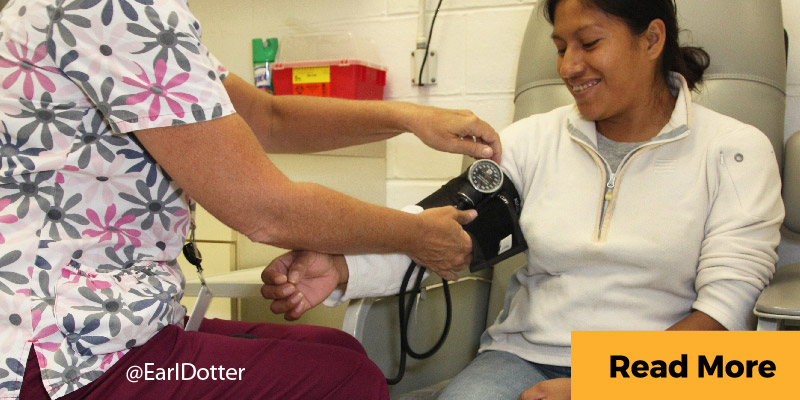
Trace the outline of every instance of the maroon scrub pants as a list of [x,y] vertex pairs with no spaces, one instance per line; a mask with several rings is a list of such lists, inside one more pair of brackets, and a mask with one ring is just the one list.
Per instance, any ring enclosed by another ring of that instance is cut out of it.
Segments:
[[[67,395],[62,399],[140,399],[304,399],[388,399],[388,388],[381,371],[367,356],[360,343],[351,336],[335,329],[303,325],[266,324],[212,319],[204,319],[198,332],[188,332],[176,326],[167,326],[144,345],[132,349],[98,379],[86,386]],[[27,362],[21,393],[22,400],[49,399],[42,382],[38,365],[33,350]]]

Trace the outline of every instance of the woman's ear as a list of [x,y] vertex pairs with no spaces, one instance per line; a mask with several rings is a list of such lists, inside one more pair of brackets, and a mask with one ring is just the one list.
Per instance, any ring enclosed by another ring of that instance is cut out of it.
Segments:
[[666,37],[666,30],[664,22],[660,19],[653,19],[650,23],[645,33],[647,42],[647,52],[651,59],[659,58],[664,48]]

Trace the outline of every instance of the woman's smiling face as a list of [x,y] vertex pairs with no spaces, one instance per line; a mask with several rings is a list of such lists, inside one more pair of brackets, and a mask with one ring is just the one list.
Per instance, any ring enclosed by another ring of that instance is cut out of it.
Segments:
[[650,51],[647,32],[635,36],[621,19],[611,16],[598,9],[584,6],[580,0],[562,0],[555,8],[552,39],[558,52],[557,70],[575,100],[577,107],[585,119],[596,121],[623,118],[628,114],[651,104],[655,80],[658,75],[658,55]]

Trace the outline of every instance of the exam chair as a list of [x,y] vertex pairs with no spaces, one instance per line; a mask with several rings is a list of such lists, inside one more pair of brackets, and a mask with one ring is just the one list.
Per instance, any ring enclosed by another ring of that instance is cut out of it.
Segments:
[[[783,164],[786,58],[786,48],[780,0],[677,0],[682,44],[701,46],[711,55],[711,62],[699,94],[695,94],[695,101],[717,111],[757,127],[769,137],[779,164]],[[454,309],[452,335],[437,355],[427,361],[410,360],[404,381],[389,388],[393,399],[434,399],[447,381],[465,366],[476,354],[479,336],[501,312],[506,287],[512,273],[526,264],[522,254],[496,265],[491,272],[452,285]],[[552,29],[537,6],[530,17],[520,53],[516,83],[514,120],[572,103],[573,99],[556,72],[556,53],[550,37]],[[378,299],[365,299],[351,302],[346,313],[344,329],[360,340],[370,356],[388,376],[396,371],[399,338],[397,328],[397,296]],[[781,267],[773,283],[764,292],[771,318],[778,313],[800,320],[800,297],[792,292],[800,292],[800,264]],[[416,347],[429,347],[436,340],[441,329],[444,309],[440,288],[429,278],[430,285],[418,307],[417,316],[412,316],[411,337],[421,343]],[[800,133],[790,140],[787,148],[784,189],[787,205],[786,230],[800,232]],[[794,306],[791,310],[781,304],[787,301]],[[465,167],[472,162],[465,160]]]
[[[757,330],[800,330],[800,264],[799,260],[782,260],[771,282],[762,292],[755,305],[754,312],[758,319]],[[786,212],[782,233],[784,246],[793,245],[800,250],[800,203],[800,132],[796,132],[786,143],[784,156],[783,181],[782,193]]]

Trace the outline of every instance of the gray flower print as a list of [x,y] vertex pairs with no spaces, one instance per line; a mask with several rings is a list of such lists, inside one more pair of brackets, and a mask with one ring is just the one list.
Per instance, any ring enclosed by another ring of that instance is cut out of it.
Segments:
[[114,79],[108,76],[101,85],[100,90],[100,94],[97,93],[92,85],[84,84],[82,87],[94,104],[95,107],[103,118],[107,119],[111,117],[115,117],[122,120],[134,122],[138,120],[138,115],[128,110],[120,109],[120,106],[126,106],[126,100],[130,95],[124,95],[111,100],[110,96],[114,86]]
[[[200,122],[207,121],[206,116],[204,110],[199,104],[195,103],[191,105],[191,111],[196,121]],[[222,116],[222,112],[223,112],[221,104],[217,103],[213,109],[210,116],[209,116],[208,120],[213,120]]]
[[[118,2],[123,13],[129,20],[136,21],[138,20],[138,14],[135,8],[126,0],[106,0],[102,10],[101,19],[104,25],[108,26],[111,22],[114,16],[114,10],[113,3]],[[96,5],[102,1],[100,0],[84,0],[83,5],[88,8]],[[153,0],[135,0],[138,4],[150,5],[154,4]]]
[[185,71],[190,71],[191,67],[190,62],[182,52],[180,47],[194,54],[200,54],[197,45],[199,42],[199,37],[195,37],[183,32],[175,32],[175,28],[178,26],[179,20],[177,13],[171,12],[167,19],[166,27],[162,22],[160,17],[155,9],[149,6],[144,9],[150,23],[157,29],[155,31],[151,31],[141,25],[132,23],[128,23],[128,31],[149,40],[144,41],[144,48],[133,54],[140,54],[149,52],[154,49],[160,47],[160,49],[153,61],[154,67],[157,60],[162,59],[168,62],[170,50],[171,51],[179,67]]
[[182,194],[182,189],[170,190],[170,182],[166,180],[162,180],[159,185],[155,196],[151,194],[150,189],[143,180],[138,180],[135,184],[140,197],[138,197],[123,192],[118,195],[125,200],[142,207],[140,208],[133,208],[126,213],[139,217],[143,215],[147,215],[141,225],[142,230],[149,230],[153,225],[155,217],[158,217],[164,229],[169,231],[170,227],[170,214],[174,216],[182,216],[188,213],[181,202],[181,206],[169,206],[169,204],[179,200]]
[[45,309],[54,307],[55,301],[55,297],[51,292],[50,278],[47,271],[40,270],[38,276],[38,287],[33,287],[31,293],[31,301],[35,304],[31,310],[38,310],[44,312]]
[[[9,380],[0,384],[0,389],[6,389],[10,391],[15,391],[21,389],[24,367],[19,361],[13,358],[7,358],[5,361],[6,366],[8,367],[10,371],[16,374],[18,378]],[[0,379],[4,379],[10,375],[8,371],[3,368],[0,368]]]
[[22,253],[18,250],[14,250],[0,257],[0,291],[1,291],[10,295],[14,295],[14,291],[9,286],[4,283],[7,282],[18,285],[23,285],[28,283],[28,278],[25,276],[16,272],[3,270],[3,268],[15,262],[21,257]]
[[[95,313],[87,315],[84,321],[84,325],[88,325],[93,320],[101,320],[108,317],[108,324],[110,333],[112,337],[118,336],[120,332],[121,326],[120,314],[132,323],[136,325],[141,325],[143,321],[142,317],[134,315],[133,312],[126,307],[122,300],[122,294],[118,292],[116,297],[114,297],[114,292],[107,288],[93,291],[87,287],[82,287],[77,290],[85,299],[89,301],[86,306],[79,306],[74,308],[83,311],[95,311]],[[95,305],[87,305],[92,303]]]
[[114,151],[110,150],[106,145],[111,145],[119,147],[127,145],[130,142],[124,137],[113,135],[108,125],[105,124],[100,114],[95,114],[91,122],[91,126],[87,127],[83,123],[78,129],[76,136],[76,140],[70,152],[80,151],[78,162],[78,167],[84,169],[88,166],[92,157],[93,149],[106,161],[111,162],[115,159]]
[[64,55],[61,59],[59,66],[59,70],[68,77],[76,81],[81,82],[85,82],[89,80],[89,75],[82,71],[73,70],[69,70],[67,67],[73,62],[79,58],[79,54],[76,50],[71,50]]
[[153,289],[147,288],[141,291],[132,288],[129,292],[145,299],[131,303],[131,309],[134,311],[140,311],[145,309],[157,305],[156,309],[150,313],[153,313],[147,324],[152,324],[156,319],[163,320],[168,320],[172,318],[162,318],[173,311],[170,305],[171,301],[178,296],[178,289],[176,285],[170,285],[166,288],[163,287],[161,280],[152,277],[148,279],[148,283],[153,286]]
[[15,171],[18,164],[29,171],[33,171],[36,167],[33,160],[42,152],[47,149],[41,148],[29,147],[24,146],[25,141],[16,137],[16,143],[12,143],[12,136],[8,133],[6,123],[2,122],[3,131],[0,135],[0,169],[5,169],[5,176],[20,175],[19,171]]
[[97,267],[97,272],[106,273],[120,271],[120,274],[115,275],[115,277],[125,274],[132,274],[138,272],[138,269],[134,270],[132,267],[136,261],[149,258],[152,259],[152,255],[141,253],[136,254],[138,249],[132,245],[128,245],[122,248],[122,257],[116,252],[114,250],[113,245],[105,248],[105,255],[114,263],[102,264]]
[[[57,32],[66,44],[73,47],[77,44],[75,37],[67,26],[67,23],[74,25],[81,28],[87,28],[91,27],[91,21],[84,17],[73,13],[74,11],[86,8],[81,4],[84,0],[76,0],[65,6],[65,0],[59,0],[55,6],[48,6],[47,9],[50,20],[50,24],[53,28],[48,34],[48,50],[54,49],[51,36]],[[51,56],[55,59],[54,52],[49,51]]]
[[57,185],[55,189],[54,202],[47,211],[43,230],[50,224],[49,237],[54,240],[60,240],[61,238],[59,231],[59,227],[71,238],[77,239],[81,237],[80,233],[73,225],[73,223],[79,225],[89,225],[89,220],[79,214],[69,213],[69,211],[80,203],[82,196],[79,192],[64,201],[64,193],[62,188]]
[[[74,318],[72,314],[68,314],[61,320],[66,333],[66,340],[76,349],[78,353],[84,356],[92,356],[91,345],[98,345],[109,341],[110,339],[106,337],[89,335],[90,333],[96,330],[100,325],[100,321],[96,319],[88,322],[80,331],[76,331],[76,328]],[[90,347],[85,347],[84,343],[89,346]]]
[[[6,377],[10,375],[8,371],[3,368],[0,368],[0,379],[6,378]],[[9,361],[7,360],[11,360],[15,362],[19,362],[16,359],[10,358],[6,360]],[[0,387],[2,387],[1,385]]]
[[51,108],[53,101],[50,93],[45,92],[38,103],[41,107],[37,107],[34,102],[23,98],[18,99],[24,108],[19,114],[9,116],[15,118],[24,118],[33,121],[21,127],[17,132],[18,138],[21,140],[27,141],[33,133],[41,126],[42,130],[41,136],[42,144],[48,150],[53,148],[53,143],[51,127],[66,136],[72,136],[75,131],[75,127],[67,124],[62,120],[78,121],[83,117],[83,112],[78,110],[71,110],[75,107],[75,103],[57,104]]
[[24,174],[20,176],[23,182],[15,182],[5,185],[8,189],[17,190],[14,194],[4,197],[11,200],[12,203],[22,199],[17,209],[17,217],[21,219],[25,217],[29,210],[31,200],[35,201],[41,210],[46,211],[50,206],[50,200],[46,199],[42,194],[52,197],[54,193],[54,187],[50,186],[45,186],[42,184],[51,179],[56,172],[51,171],[32,174]]
[[[98,361],[98,356],[93,356],[83,359],[78,357],[76,352],[67,346],[66,354],[62,348],[55,353],[54,360],[60,370],[53,368],[46,368],[43,372],[48,378],[61,381],[67,386],[67,392],[70,392],[96,379],[103,374],[101,370],[94,368],[94,364]],[[79,385],[79,380],[85,381]]]

